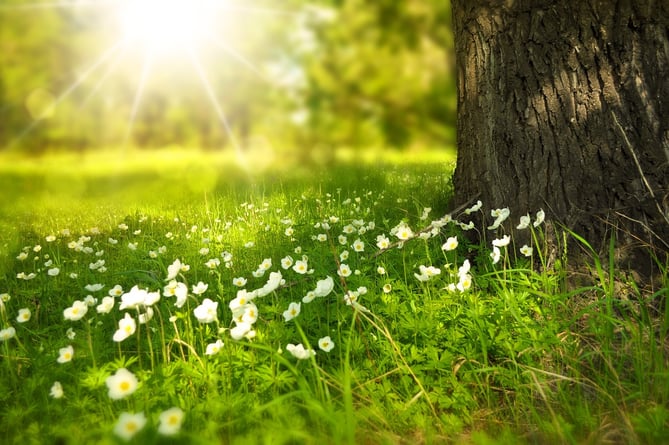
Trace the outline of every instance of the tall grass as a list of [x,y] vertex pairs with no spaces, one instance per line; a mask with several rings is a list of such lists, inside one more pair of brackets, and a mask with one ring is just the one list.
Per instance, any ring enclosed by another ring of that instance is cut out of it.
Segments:
[[[503,232],[483,229],[489,242],[473,246],[464,235],[468,213],[445,215],[450,193],[450,159],[417,164],[350,160],[313,172],[278,167],[265,172],[243,171],[222,156],[177,152],[167,159],[155,153],[117,163],[110,157],[52,157],[3,163],[0,182],[8,192],[0,203],[4,217],[0,286],[3,339],[0,343],[0,442],[12,443],[140,443],[660,443],[669,441],[669,385],[666,299],[669,288],[667,277],[652,289],[642,289],[592,252],[590,280],[573,287],[565,257],[549,263],[545,224],[529,225],[532,254],[525,257],[512,239],[506,246]],[[137,380],[139,386],[114,386],[109,377],[126,368]],[[88,309],[81,320],[63,312],[78,300]],[[173,407],[184,413],[169,429],[165,419]],[[132,318],[135,326],[124,337],[119,321]],[[133,297],[157,292],[159,297],[131,303]],[[59,350],[71,345],[75,354],[68,362]],[[589,246],[575,234],[568,234],[587,250]],[[117,400],[109,390],[127,391]],[[474,212],[491,213],[486,205]],[[204,315],[207,304],[218,304]]]

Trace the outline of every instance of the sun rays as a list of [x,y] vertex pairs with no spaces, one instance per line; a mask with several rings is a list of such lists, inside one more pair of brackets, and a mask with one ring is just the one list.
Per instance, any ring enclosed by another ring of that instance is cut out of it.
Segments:
[[119,16],[123,37],[133,44],[139,45],[154,56],[172,53],[176,50],[181,49],[194,50],[213,30],[216,10],[214,2],[201,0],[136,0],[126,2],[120,10]]
[[[277,8],[257,7],[224,0],[119,0],[101,1],[71,0],[0,5],[0,14],[38,14],[42,11],[58,10],[59,14],[80,14],[84,21],[88,14],[98,14],[105,36],[110,42],[85,62],[82,68],[71,70],[77,73],[76,78],[53,94],[53,102],[42,107],[49,112],[34,113],[32,122],[14,138],[12,145],[18,144],[67,100],[74,101],[77,108],[84,112],[91,99],[100,95],[113,79],[125,76],[132,96],[119,110],[127,110],[126,131],[117,137],[122,146],[131,145],[145,96],[154,82],[154,75],[163,76],[178,72],[190,77],[200,88],[202,94],[208,102],[228,145],[241,157],[243,152],[226,113],[222,88],[217,82],[217,67],[221,66],[220,59],[227,59],[260,80],[267,82],[270,77],[257,61],[247,55],[241,45],[231,37],[228,28],[240,29],[240,17],[259,16],[282,20],[299,16],[298,12]],[[160,95],[169,96],[178,92],[179,86],[169,85]],[[219,63],[212,68],[203,61],[211,59]]]

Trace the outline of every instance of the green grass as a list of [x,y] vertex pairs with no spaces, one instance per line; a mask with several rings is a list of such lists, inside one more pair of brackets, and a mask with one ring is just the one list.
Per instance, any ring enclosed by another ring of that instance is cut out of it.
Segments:
[[[430,162],[408,162],[404,159],[351,159],[350,152],[330,166],[264,165],[252,162],[244,170],[222,154],[176,151],[141,154],[51,155],[41,159],[0,159],[1,197],[0,294],[4,294],[0,329],[15,328],[15,336],[0,342],[0,443],[123,443],[113,431],[123,413],[143,413],[147,421],[131,443],[317,443],[321,444],[378,443],[669,443],[669,354],[667,308],[668,280],[643,290],[594,254],[588,281],[575,288],[563,258],[548,261],[544,224],[527,229],[534,240],[532,261],[520,254],[515,241],[500,249],[500,261],[493,265],[490,245],[471,245],[457,221],[468,222],[467,214],[453,214],[453,220],[402,243],[391,232],[402,222],[416,234],[444,216],[451,192],[452,155],[413,156]],[[253,338],[232,339],[235,316],[229,306],[240,289],[255,290],[267,285],[271,272],[280,272],[284,281],[266,295],[254,298],[258,316],[252,324]],[[132,286],[162,295],[151,307],[153,317],[121,342],[112,339],[126,313],[135,320],[149,312],[145,305],[120,311],[121,302],[133,295]],[[121,368],[127,368],[140,382],[135,391],[118,401],[109,397],[106,380]],[[189,266],[174,277],[190,291],[184,306],[176,307],[174,296],[162,296],[171,266],[176,259]],[[183,425],[174,437],[159,434],[160,414],[173,406],[184,411]],[[95,301],[81,320],[66,320],[62,311],[90,295]],[[195,310],[206,298],[218,303],[213,322],[199,323]],[[333,292],[305,303],[301,300],[328,276],[333,278]],[[110,313],[95,310],[115,284],[121,286],[126,297],[116,296]],[[306,261],[311,274],[281,267],[287,256]],[[465,260],[470,263],[471,289],[448,290],[463,281]],[[289,353],[289,343],[317,352],[301,360]],[[287,322],[283,315],[291,302],[301,303],[299,316]],[[73,360],[58,364],[59,350],[72,344]],[[335,347],[328,352],[319,349],[318,340],[329,336]],[[56,399],[49,394],[54,382],[60,382],[65,396]],[[449,236],[458,238],[456,250],[441,249]],[[261,277],[253,275],[267,258],[273,262]],[[376,243],[384,234],[393,247],[382,251]],[[17,322],[20,308],[32,311],[29,321]],[[214,355],[204,353],[218,339],[224,344]],[[338,276],[341,263],[350,266],[351,276]],[[192,290],[200,281],[208,287],[201,295]],[[420,280],[420,265],[434,268]],[[248,280],[242,288],[232,284],[238,276]],[[87,284],[104,284],[102,290],[86,290]],[[489,241],[504,234],[485,230]],[[362,251],[354,250],[356,239],[365,244]]]

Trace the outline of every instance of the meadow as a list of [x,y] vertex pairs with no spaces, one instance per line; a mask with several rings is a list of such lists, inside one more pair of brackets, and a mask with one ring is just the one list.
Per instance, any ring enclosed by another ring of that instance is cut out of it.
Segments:
[[[602,256],[576,235],[561,231],[534,208],[522,216],[472,200],[471,206],[448,213],[454,157],[448,151],[362,158],[348,152],[323,165],[269,162],[262,156],[241,166],[225,154],[174,149],[143,153],[52,154],[33,159],[4,153],[0,160],[0,414],[0,442],[8,444],[154,444],[342,444],[669,443],[669,341],[667,264],[657,263],[661,278],[643,287],[613,265],[614,246]],[[575,271],[566,258],[573,247],[591,257]],[[512,239],[501,225],[507,218],[526,235],[523,241]],[[470,225],[473,213],[486,215],[490,228]],[[466,235],[472,230],[483,234],[484,242],[474,245]]]

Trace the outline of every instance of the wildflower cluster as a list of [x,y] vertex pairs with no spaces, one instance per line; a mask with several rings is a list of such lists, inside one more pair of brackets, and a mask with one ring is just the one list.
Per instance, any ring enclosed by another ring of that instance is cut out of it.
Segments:
[[[269,205],[244,204],[237,222],[246,224],[243,243],[227,242],[236,224],[215,219],[216,230],[181,223],[183,229],[143,238],[147,231],[141,224],[144,220],[123,222],[108,237],[96,228],[76,237],[67,230],[45,237],[46,248],[36,245],[23,248],[15,259],[26,268],[15,276],[20,282],[38,279],[68,290],[66,307],[59,312],[59,321],[69,326],[61,343],[53,352],[54,361],[65,368],[76,366],[76,362],[102,355],[104,360],[119,361],[135,355],[149,377],[140,380],[129,365],[116,367],[104,381],[110,401],[128,399],[145,385],[150,386],[150,375],[162,363],[191,356],[216,366],[225,360],[222,350],[241,351],[251,342],[265,342],[289,353],[291,359],[327,363],[329,354],[337,354],[337,326],[351,321],[351,314],[375,312],[380,302],[391,298],[396,287],[465,294],[473,289],[475,276],[461,231],[473,229],[473,223],[459,220],[483,208],[480,202],[455,217],[448,215],[429,221],[433,209],[425,207],[417,218],[376,222],[364,197],[336,201],[331,193],[317,200],[322,213],[315,222],[285,216],[273,217]],[[492,224],[486,228],[500,237],[492,239],[489,254],[493,267],[501,260],[513,240],[502,231],[511,211],[505,208],[491,210]],[[151,420],[142,412],[121,412],[113,432],[123,439],[131,439]],[[173,407],[160,413],[158,433],[170,435],[179,432],[185,414],[181,408]],[[7,344],[18,335],[5,307],[13,300],[8,293],[0,294],[1,323],[0,342]],[[254,256],[264,242],[263,233],[272,233],[270,222],[279,218],[280,251],[270,255]],[[142,259],[142,278],[138,278],[113,259],[121,253]],[[413,265],[408,271],[388,268],[383,258],[398,254],[412,257]],[[19,325],[33,322],[31,307],[16,307],[11,317]],[[60,379],[44,390],[54,399],[64,399],[69,389]],[[533,223],[528,214],[520,218],[519,230],[540,226],[545,216],[539,211]],[[105,335],[107,356],[92,347],[93,329]],[[409,244],[424,243],[433,254],[414,259]],[[179,255],[175,247],[193,243],[196,255]],[[533,249],[526,245],[519,249],[522,255],[531,256]],[[79,342],[79,331],[84,331],[86,342]],[[67,255],[56,254],[64,244]],[[248,233],[261,234],[250,240]]]

